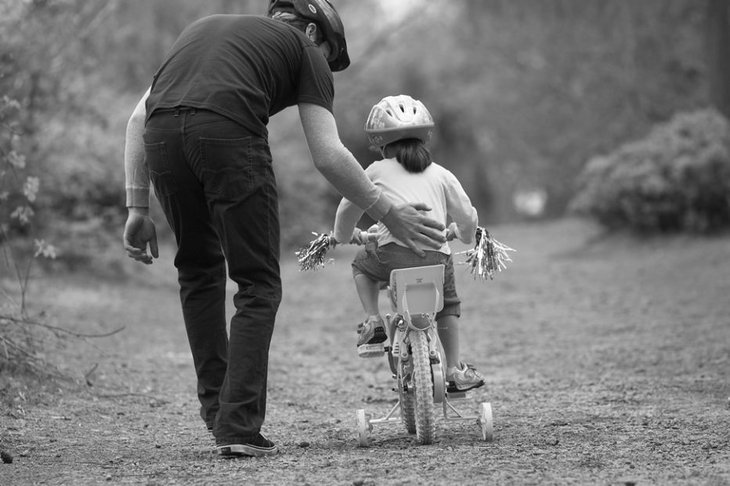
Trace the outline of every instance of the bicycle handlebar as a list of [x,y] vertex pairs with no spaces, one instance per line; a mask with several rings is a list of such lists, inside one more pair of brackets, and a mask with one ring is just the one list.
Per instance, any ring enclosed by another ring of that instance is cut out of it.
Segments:
[[[368,230],[356,229],[353,235],[351,243],[362,246],[370,242],[377,241],[377,225],[372,225]],[[452,229],[447,228],[444,235],[447,241],[452,241],[456,239],[456,234]]]

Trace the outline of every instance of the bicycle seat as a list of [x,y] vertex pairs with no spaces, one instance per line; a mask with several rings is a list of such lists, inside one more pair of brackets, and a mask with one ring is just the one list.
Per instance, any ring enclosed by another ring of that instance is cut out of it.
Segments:
[[390,291],[395,310],[400,313],[407,313],[411,315],[420,314],[434,314],[443,309],[444,264],[398,269],[392,271],[390,275]]

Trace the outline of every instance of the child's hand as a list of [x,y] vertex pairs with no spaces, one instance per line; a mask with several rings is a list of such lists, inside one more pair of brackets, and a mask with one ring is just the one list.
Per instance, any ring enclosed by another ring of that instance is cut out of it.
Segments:
[[366,231],[356,228],[353,232],[352,238],[350,242],[351,244],[364,245],[371,241],[377,241],[377,225],[373,225]]
[[453,241],[453,240],[458,238],[457,230],[457,226],[453,221],[445,231],[445,237],[447,241]]
[[353,231],[351,239],[349,243],[352,244],[361,245],[365,244],[362,235],[363,231],[359,228],[355,228]]

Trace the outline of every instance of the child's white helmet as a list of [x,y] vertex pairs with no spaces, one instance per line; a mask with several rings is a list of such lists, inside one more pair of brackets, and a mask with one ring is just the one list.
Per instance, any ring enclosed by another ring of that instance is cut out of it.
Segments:
[[429,141],[434,125],[434,121],[430,113],[421,101],[414,99],[407,95],[387,96],[372,107],[365,125],[365,130],[371,144],[380,147],[398,140],[413,138],[419,139],[425,143]]

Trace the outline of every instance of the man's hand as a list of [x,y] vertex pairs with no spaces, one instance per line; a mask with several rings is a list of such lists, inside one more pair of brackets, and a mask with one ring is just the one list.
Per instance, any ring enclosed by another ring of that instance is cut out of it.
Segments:
[[395,237],[420,256],[426,255],[417,245],[417,242],[438,250],[446,240],[443,233],[445,226],[421,213],[421,211],[430,211],[429,207],[421,203],[412,203],[392,207],[388,213],[381,220]]
[[[129,257],[137,261],[147,264],[151,264],[155,258],[159,257],[156,231],[154,223],[150,217],[148,208],[137,208],[130,208],[124,231],[124,247]],[[147,253],[147,248],[148,244],[151,255]]]

